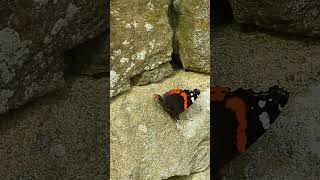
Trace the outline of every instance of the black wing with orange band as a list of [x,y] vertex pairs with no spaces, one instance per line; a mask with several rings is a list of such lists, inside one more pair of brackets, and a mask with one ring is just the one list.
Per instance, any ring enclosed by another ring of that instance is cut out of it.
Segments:
[[264,92],[255,92],[251,89],[242,89],[242,88],[232,91],[228,87],[218,86],[212,86],[210,95],[212,126],[213,127],[212,134],[214,150],[213,157],[216,161],[214,164],[219,167],[237,155],[244,153],[246,149],[258,139],[270,126],[280,114],[280,109],[286,105],[289,97],[289,93],[283,89],[276,86],[270,87],[268,91]]

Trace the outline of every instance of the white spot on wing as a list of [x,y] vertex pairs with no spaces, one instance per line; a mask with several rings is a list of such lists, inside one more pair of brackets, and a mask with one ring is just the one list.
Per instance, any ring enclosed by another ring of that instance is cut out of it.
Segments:
[[192,104],[193,103],[194,103],[195,100],[194,97],[191,97]]
[[265,130],[269,128],[270,126],[270,120],[269,116],[267,112],[263,112],[259,115],[259,119],[262,124],[262,125]]
[[260,108],[264,108],[266,104],[266,101],[262,100],[260,100],[258,101],[258,105]]

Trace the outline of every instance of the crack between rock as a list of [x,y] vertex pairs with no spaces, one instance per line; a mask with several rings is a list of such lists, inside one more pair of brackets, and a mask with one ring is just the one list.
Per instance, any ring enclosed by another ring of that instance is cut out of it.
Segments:
[[172,176],[166,179],[161,179],[164,180],[179,180],[181,178],[182,179],[186,179],[184,178],[189,177],[196,174],[203,173],[208,170],[210,170],[210,167],[206,168],[205,170],[192,173],[188,175],[180,175]]
[[172,46],[173,50],[172,55],[172,59],[170,62],[170,63],[174,69],[174,70],[181,69],[183,68],[182,63],[180,59],[179,50],[179,42],[177,37],[176,30],[179,20],[179,14],[175,8],[174,5],[174,1],[176,0],[171,0],[168,9],[168,17],[169,23],[173,32],[172,41]]

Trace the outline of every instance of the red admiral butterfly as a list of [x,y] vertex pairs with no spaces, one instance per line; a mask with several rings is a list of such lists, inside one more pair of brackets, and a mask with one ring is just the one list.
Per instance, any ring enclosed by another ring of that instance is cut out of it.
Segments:
[[[242,88],[232,91],[227,87],[215,86],[211,88],[210,96],[211,122],[213,147],[213,156],[211,156],[214,161],[213,165],[215,172],[219,174],[219,170],[229,161],[237,155],[244,153],[247,148],[251,145],[266,131],[279,115],[281,109],[288,103],[289,93],[283,89],[276,86],[270,87],[268,91],[264,92],[263,91],[255,92],[251,89],[242,89]],[[219,179],[219,176],[215,178]]]
[[164,109],[170,116],[171,117],[175,119],[180,120],[179,115],[190,107],[198,97],[200,93],[201,92],[197,89],[192,90],[194,91],[184,90],[177,88],[178,89],[174,89],[170,90],[161,96],[157,94],[153,95],[158,101],[160,104]]

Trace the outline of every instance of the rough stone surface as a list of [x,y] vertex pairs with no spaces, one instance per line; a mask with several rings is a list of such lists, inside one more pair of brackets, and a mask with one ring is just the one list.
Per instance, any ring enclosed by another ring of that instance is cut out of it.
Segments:
[[107,90],[106,85],[109,82],[105,79],[80,78],[73,80],[66,79],[67,86],[53,94],[47,95],[36,100],[12,112],[0,116],[0,175],[1,179],[103,179],[107,179],[107,149],[108,134],[106,124],[108,104],[106,94]]
[[135,85],[143,85],[147,84],[151,82],[157,82],[169,76],[173,73],[173,69],[170,63],[168,62],[166,63],[161,65],[154,69],[148,71],[144,71],[144,72],[134,77],[132,80]]
[[118,0],[111,0],[110,5],[111,10],[110,13],[110,55],[111,59],[110,80],[111,85],[110,97],[114,96],[130,88],[130,79],[144,71],[153,69],[157,67],[161,64],[171,60],[172,46],[172,31],[169,22],[167,13],[170,2],[169,0],[155,2],[147,0],[132,1]]
[[177,35],[177,39],[179,43],[179,51],[180,59],[183,65],[183,68],[188,70],[207,73],[210,73],[210,0],[196,0],[192,1],[184,0],[175,0],[174,5],[178,14],[178,20],[176,30]]
[[213,178],[210,178],[210,169],[208,169],[206,170],[205,171],[196,173],[189,176],[187,176],[173,177],[166,179],[169,180],[209,180]]
[[258,1],[254,0],[230,0],[231,5],[233,8],[233,13],[235,18],[237,22],[248,24],[253,24],[268,29],[288,33],[292,33],[304,35],[309,36],[313,36],[320,37],[320,1],[316,0],[308,0],[300,1],[284,0],[280,2],[276,0],[262,0]]
[[[178,71],[175,75],[161,82],[144,86],[135,86],[128,92],[126,92],[112,99],[110,106],[110,120],[111,172],[111,179],[165,179],[174,176],[181,176],[206,170],[209,166],[210,152],[209,148],[210,132],[209,80],[209,76],[190,72]],[[153,97],[153,93],[162,94],[168,90],[176,87],[191,89],[198,88],[201,92],[200,96],[192,106],[184,113],[180,115],[181,121],[177,122],[171,119],[169,115],[163,111],[161,107]]]
[[277,84],[281,85],[291,90],[296,93],[305,91],[307,85],[320,78],[320,64],[318,60],[320,56],[320,43],[307,38],[296,38],[281,36],[276,36],[258,32],[246,33],[239,32],[237,25],[228,25],[226,26],[216,27],[215,36],[213,39],[213,56],[215,59],[212,64],[212,83],[229,85],[232,88],[238,88],[240,85],[245,88],[260,88],[270,86]]
[[105,30],[106,26],[106,1],[65,1],[61,2],[53,1],[44,1],[18,0],[16,1],[0,1],[0,8],[0,86],[0,113],[3,113],[13,108],[17,108],[31,99],[43,95],[60,87],[63,85],[63,51],[70,49],[90,38],[94,37]]
[[320,56],[320,43],[306,38],[293,38],[274,36],[259,32],[245,33],[239,32],[237,26],[233,25],[215,27],[215,33],[213,55],[216,60],[212,63],[213,73],[212,83],[226,85],[234,89],[241,87],[248,87],[258,89],[265,89],[273,85],[279,85],[287,89],[290,93],[290,97],[288,105],[277,120],[272,126],[248,151],[245,155],[240,156],[228,165],[225,170],[227,175],[225,179],[318,179],[319,175],[320,162],[319,149],[319,133],[320,128],[319,117],[319,101],[320,63],[318,60]]

